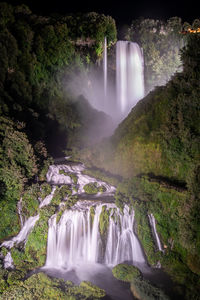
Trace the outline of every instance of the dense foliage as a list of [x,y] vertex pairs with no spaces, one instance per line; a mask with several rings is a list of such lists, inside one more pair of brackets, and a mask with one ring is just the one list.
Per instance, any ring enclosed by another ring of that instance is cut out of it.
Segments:
[[18,277],[17,279],[15,271],[15,277],[13,281],[12,278],[12,271],[9,275],[8,280],[10,286],[7,290],[3,295],[1,299],[7,300],[10,299],[27,299],[44,300],[48,298],[53,300],[54,299],[64,299],[68,300],[83,299],[102,299],[105,295],[105,291],[90,283],[91,282],[83,281],[79,286],[75,286],[71,281],[65,281],[61,279],[52,279],[43,273],[34,274],[29,278],[24,281],[20,281],[23,279],[23,273],[19,273]]
[[[200,250],[200,220],[198,214],[199,208],[199,178],[200,128],[199,124],[200,114],[199,98],[200,94],[199,86],[200,66],[200,36],[196,34],[188,37],[188,45],[182,51],[183,72],[174,76],[165,87],[157,88],[137,104],[128,116],[115,131],[114,135],[89,151],[85,150],[82,155],[89,165],[97,167],[113,174],[122,176],[124,180],[118,187],[116,195],[116,203],[121,207],[126,203],[134,207],[137,225],[136,230],[150,263],[155,264],[159,259],[163,266],[171,275],[175,281],[186,288],[185,299],[195,298],[199,293],[199,289],[194,287],[199,286],[200,264],[199,265]],[[157,229],[160,235],[165,251],[165,255],[159,254],[153,241],[148,216],[150,212],[154,214],[157,221]]]
[[[65,82],[76,73],[94,63],[97,59],[101,58],[103,46],[104,36],[107,35],[109,45],[116,40],[115,22],[112,18],[94,13],[89,13],[85,15],[59,16],[44,17],[33,14],[27,6],[23,5],[15,7],[1,1],[0,6],[0,132],[0,194],[1,228],[0,239],[16,234],[19,229],[19,223],[16,205],[23,193],[26,204],[26,218],[37,211],[38,205],[37,196],[39,192],[39,187],[34,186],[26,191],[27,186],[32,182],[45,179],[49,159],[47,154],[60,155],[62,150],[72,143],[76,143],[81,147],[84,142],[89,145],[95,134],[87,135],[91,125],[101,131],[101,123],[109,122],[104,114],[99,114],[88,104],[87,100],[82,98],[76,99],[65,89]],[[93,41],[91,45],[87,43],[88,39]],[[86,143],[84,136],[88,137]]]
[[187,28],[193,28],[193,25],[195,25],[197,20],[193,22],[192,26],[185,22],[183,24],[181,19],[177,17],[173,17],[165,22],[160,20],[149,19],[145,19],[141,18],[133,21],[127,33],[126,38],[132,41],[136,42],[142,47],[144,55],[144,61],[145,71],[144,69],[146,93],[156,86],[166,84],[174,73],[182,71],[182,66],[180,56],[180,51],[187,42],[187,34],[183,34]]
[[[109,48],[116,40],[116,29],[114,19],[95,13],[61,16],[55,15],[50,17],[35,16],[26,5],[13,6],[0,2],[0,216],[0,241],[18,234],[20,227],[20,221],[17,212],[17,202],[22,198],[22,208],[21,213],[24,220],[31,215],[40,214],[39,219],[28,239],[25,248],[21,245],[14,246],[11,251],[17,271],[9,272],[0,267],[0,294],[6,290],[4,299],[15,299],[32,297],[32,288],[36,298],[49,297],[68,297],[67,299],[100,297],[104,297],[104,291],[97,289],[88,283],[83,283],[81,289],[56,281],[52,282],[46,275],[35,275],[23,282],[24,270],[42,266],[45,262],[48,221],[49,217],[56,212],[61,201],[68,195],[68,203],[57,213],[57,223],[65,210],[78,201],[67,186],[56,189],[51,205],[39,209],[39,197],[42,199],[51,192],[51,187],[46,184],[41,185],[50,162],[49,153],[57,155],[61,153],[61,149],[74,145],[80,148],[84,145],[90,145],[92,141],[97,141],[109,121],[107,116],[94,110],[83,97],[75,98],[64,85],[83,69],[86,75],[91,66],[98,62],[102,57],[104,36],[107,36]],[[87,171],[118,184],[116,196],[116,204],[121,207],[126,203],[135,209],[136,231],[150,264],[154,265],[159,261],[185,293],[186,299],[198,299],[200,283],[200,260],[199,177],[200,163],[199,158],[200,108],[199,104],[200,90],[199,84],[200,72],[200,34],[182,34],[190,25],[181,23],[180,18],[172,18],[165,23],[157,20],[135,20],[129,31],[129,39],[138,42],[143,48],[145,59],[145,80],[149,91],[153,86],[167,82],[172,73],[180,70],[181,64],[179,50],[187,42],[181,53],[183,72],[176,74],[166,86],[157,88],[142,100],[138,104],[124,121],[120,124],[112,138],[82,152],[82,157],[88,164],[101,168]],[[152,235],[148,219],[148,213],[153,213],[157,221],[157,229],[166,253],[158,253]],[[103,205],[100,217],[100,232],[103,237],[107,234],[109,213]],[[150,288],[148,283],[137,278],[134,282],[136,294],[140,290],[143,296]],[[105,191],[104,186],[99,187],[95,184],[85,186],[85,192],[91,194]],[[128,267],[116,269],[119,277],[128,279],[133,270]],[[199,21],[195,20],[192,26],[200,27]],[[4,247],[0,253],[4,256],[8,253]],[[77,185],[77,177],[73,176],[73,183]],[[95,216],[91,208],[91,219]],[[68,295],[63,294],[63,288]],[[155,295],[160,294],[155,290]]]

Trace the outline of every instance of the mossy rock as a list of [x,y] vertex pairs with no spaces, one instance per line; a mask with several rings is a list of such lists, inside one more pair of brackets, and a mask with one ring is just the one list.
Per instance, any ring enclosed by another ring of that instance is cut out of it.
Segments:
[[[4,282],[3,281],[2,288],[2,292],[1,299],[9,300],[12,299],[22,300],[26,299],[35,300],[44,300],[48,299],[55,300],[61,299],[66,300],[75,300],[77,299],[82,300],[93,299],[93,300],[102,298],[106,295],[105,291],[96,286],[89,282],[82,282],[79,286],[75,286],[71,281],[65,281],[61,279],[51,278],[46,275],[47,274],[42,273],[38,273],[33,275],[24,281],[16,282],[17,283],[8,287],[7,285],[3,286]],[[1,277],[0,282],[1,284]]]
[[20,300],[27,299],[33,300],[34,299],[40,299],[42,300],[49,299],[55,300],[60,299],[73,300],[76,298],[70,298],[66,295],[64,291],[62,291],[59,285],[61,285],[61,282],[56,280],[51,280],[49,277],[42,273],[38,273],[33,275],[23,282],[21,282],[17,285],[11,286],[3,293],[2,298],[3,299],[16,299]]
[[91,206],[90,209],[90,215],[91,223],[93,224],[95,214],[95,210],[93,206]]
[[8,252],[7,248],[3,247],[1,249],[1,254],[5,257],[6,256]]
[[102,205],[102,209],[99,219],[99,228],[101,236],[103,236],[105,238],[106,235],[108,230],[109,222],[110,210],[107,210],[107,206],[105,204],[103,207]]
[[150,282],[139,277],[136,278],[135,277],[131,283],[131,290],[133,294],[134,297],[139,300],[156,300],[154,299],[161,300],[169,300],[169,297],[165,295],[165,293],[160,289],[150,284]]
[[93,182],[95,183],[90,183],[86,184],[83,188],[85,192],[85,193],[93,195],[93,194],[97,194],[99,191],[98,187],[97,182]]
[[132,265],[122,264],[117,264],[112,270],[112,272],[113,276],[119,280],[127,282],[130,282],[135,278],[141,277],[141,271],[140,273],[139,269]]
[[100,298],[104,297],[106,294],[104,290],[98,287],[90,282],[86,281],[82,281],[80,285],[80,287],[82,287],[89,291],[91,295],[91,297]]
[[69,172],[64,171],[66,170],[60,169],[59,172],[60,175],[69,176],[68,173]]

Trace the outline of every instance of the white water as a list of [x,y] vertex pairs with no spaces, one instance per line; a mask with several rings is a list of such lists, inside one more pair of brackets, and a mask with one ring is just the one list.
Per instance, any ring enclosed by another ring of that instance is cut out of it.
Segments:
[[53,186],[51,193],[45,197],[43,201],[40,203],[39,208],[41,208],[50,204],[51,200],[52,200],[56,189],[56,186]]
[[[67,268],[69,269],[77,265],[87,263],[95,263],[102,262],[110,266],[114,265],[127,260],[142,263],[146,262],[145,261],[139,242],[133,231],[134,213],[129,213],[128,207],[125,207],[123,215],[114,204],[109,203],[105,204],[88,201],[78,201],[71,210],[66,210],[63,214],[58,224],[56,224],[56,215],[53,215],[49,221],[48,243],[47,254],[46,267],[51,268]],[[99,220],[103,205],[106,205],[106,209],[111,211],[109,219],[108,235],[105,241],[106,248],[103,250],[103,241],[99,231]],[[90,208],[92,205],[95,210],[93,224],[91,223]]]
[[10,252],[8,252],[5,257],[4,260],[4,268],[6,269],[10,268],[8,269],[13,269],[14,267],[13,260]]
[[[48,171],[47,174],[47,182],[57,185],[61,185],[65,184],[68,185],[70,184],[76,186],[78,189],[78,194],[83,194],[84,192],[84,186],[89,183],[92,183],[97,182],[98,187],[99,186],[103,185],[106,189],[106,191],[102,193],[99,193],[95,196],[99,196],[114,195],[115,189],[116,191],[115,187],[102,181],[84,174],[82,173],[85,169],[84,165],[83,164],[69,165],[54,165],[50,166]],[[65,174],[69,174],[70,173],[76,175],[77,179],[77,185],[73,182],[72,178],[68,175],[60,174],[61,170],[65,172]]]
[[21,214],[22,210],[22,199],[21,197],[17,204],[17,208],[18,214],[20,218],[21,229],[23,227],[24,223],[23,217],[22,216],[22,212]]
[[11,240],[3,242],[1,245],[1,247],[11,248],[15,245],[13,244],[18,244],[22,242],[26,241],[27,238],[30,232],[39,218],[39,215],[35,215],[37,216],[33,216],[29,217],[27,221],[26,220],[22,228],[18,234],[18,235],[12,238]]
[[140,48],[137,43],[134,43],[126,41],[118,41],[116,47],[116,83],[117,101],[119,112],[121,117],[125,117],[131,108],[136,105],[136,104],[144,95],[144,86],[143,63],[143,56]]
[[130,212],[128,206],[124,206],[123,216],[117,207],[116,211],[113,210],[110,217],[109,225],[109,229],[106,249],[105,256],[105,263],[108,265],[115,265],[121,262],[126,261],[132,261],[142,263],[146,262],[145,261],[139,242],[133,231],[134,219],[134,211]]
[[104,42],[104,46],[103,61],[103,66],[104,82],[104,101],[106,101],[107,95],[107,39],[105,36]]
[[149,214],[151,215],[148,215],[150,223],[153,233],[154,236],[157,244],[158,250],[163,252],[164,251],[159,237],[156,229],[156,225],[155,216],[154,218],[153,214]]

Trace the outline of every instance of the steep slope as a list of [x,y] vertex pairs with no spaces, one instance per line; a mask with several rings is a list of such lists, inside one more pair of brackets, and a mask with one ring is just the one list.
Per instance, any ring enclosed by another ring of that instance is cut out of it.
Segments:
[[[200,106],[199,102],[200,96],[199,80],[200,76],[200,38],[198,34],[190,36],[188,46],[182,51],[182,57],[184,69],[182,73],[176,74],[166,86],[157,88],[136,105],[125,120],[120,124],[111,138],[104,141],[92,149],[86,150],[81,154],[88,165],[116,175],[122,176],[123,180],[118,186],[116,197],[117,205],[122,206],[127,203],[135,208],[137,225],[136,230],[150,263],[154,265],[158,258],[162,265],[178,284],[184,287],[185,298],[198,299],[200,274],[200,221],[198,212],[200,208],[199,192],[200,148]],[[164,249],[164,254],[157,252],[152,236],[151,226],[148,217],[152,212],[155,217],[157,229]]]

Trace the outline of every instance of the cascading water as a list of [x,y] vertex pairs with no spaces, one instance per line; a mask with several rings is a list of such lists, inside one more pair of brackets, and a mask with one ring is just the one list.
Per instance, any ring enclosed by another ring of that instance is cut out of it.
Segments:
[[[29,217],[27,220],[21,220],[22,227],[17,236],[8,241],[3,242],[0,247],[5,247],[9,250],[4,258],[4,267],[8,269],[15,269],[10,250],[13,247],[18,247],[18,244],[22,242],[25,248],[29,234],[39,219],[40,213],[44,206],[50,205],[56,189],[62,189],[62,185],[67,185],[69,189],[71,188],[72,195],[76,195],[81,199],[91,199],[89,200],[80,200],[73,206],[69,209],[65,209],[69,199],[67,195],[62,200],[57,208],[57,212],[50,217],[49,222],[46,263],[42,270],[51,276],[60,277],[78,283],[83,280],[88,280],[105,289],[111,297],[111,299],[120,300],[125,299],[129,300],[132,296],[117,283],[117,287],[110,268],[119,263],[126,261],[141,265],[145,265],[145,259],[139,242],[133,230],[134,220],[134,211],[130,211],[126,205],[122,213],[113,202],[113,196],[116,189],[107,183],[84,174],[85,168],[83,164],[68,163],[55,165],[50,166],[47,175],[47,180],[52,186],[52,190],[50,194],[43,199],[38,199],[39,204],[38,215]],[[101,191],[91,197],[85,194],[84,185],[95,183],[98,188],[103,187]],[[23,199],[19,200],[18,207],[19,216],[22,217],[22,205]]]
[[106,102],[107,94],[107,39],[105,36],[104,42],[104,46],[103,61],[103,65],[104,81],[104,98]]
[[152,229],[153,234],[155,238],[158,249],[158,250],[163,252],[164,251],[159,237],[156,229],[156,225],[155,216],[154,218],[153,214],[149,214],[151,215],[148,215],[150,224]]
[[[58,267],[67,268],[71,268],[80,263],[96,263],[100,262],[110,266],[112,266],[124,261],[132,261],[142,263],[146,262],[145,261],[139,242],[133,231],[134,212],[129,212],[129,208],[125,206],[123,214],[120,211],[113,203],[94,203],[91,201],[80,201],[70,210],[66,210],[63,214],[58,224],[56,224],[56,215],[52,216],[49,222],[48,245],[46,267],[51,268]],[[107,236],[101,236],[99,228],[100,226],[100,218],[103,206],[105,206],[107,211],[106,213],[109,213],[109,220]],[[94,210],[94,219],[92,220],[90,209],[92,206]],[[105,243],[105,250],[103,244]]]
[[126,41],[118,41],[116,47],[116,87],[118,107],[120,116],[124,117],[128,112],[144,95],[144,85],[143,64],[143,57],[142,52],[140,48],[137,43],[134,43]]

